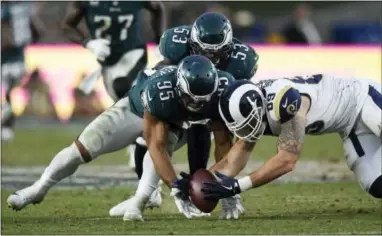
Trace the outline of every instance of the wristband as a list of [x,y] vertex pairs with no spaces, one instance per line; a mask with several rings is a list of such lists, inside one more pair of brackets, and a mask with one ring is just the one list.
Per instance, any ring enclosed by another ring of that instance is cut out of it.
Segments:
[[252,181],[249,176],[245,176],[247,177],[244,177],[238,180],[238,184],[241,191],[242,192],[247,190],[253,187]]
[[81,45],[84,47],[86,47],[86,45],[91,39],[92,38],[89,37],[85,38],[85,39],[81,41]]

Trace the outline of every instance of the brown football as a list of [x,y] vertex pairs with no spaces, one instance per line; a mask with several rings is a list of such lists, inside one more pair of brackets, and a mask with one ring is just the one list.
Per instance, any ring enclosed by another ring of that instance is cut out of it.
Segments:
[[216,207],[218,202],[218,200],[210,201],[212,200],[205,200],[204,198],[204,194],[201,190],[203,186],[203,182],[215,180],[215,178],[213,174],[207,170],[205,169],[199,169],[191,176],[189,189],[189,193],[191,200],[198,209],[205,213],[209,213],[213,211]]

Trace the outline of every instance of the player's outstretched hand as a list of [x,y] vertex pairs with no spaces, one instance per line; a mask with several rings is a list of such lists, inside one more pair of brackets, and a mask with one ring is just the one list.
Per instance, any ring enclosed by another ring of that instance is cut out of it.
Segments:
[[244,213],[244,208],[241,203],[240,200],[241,198],[239,194],[235,195],[236,196],[226,198],[221,200],[222,204],[222,209],[219,219],[229,219],[233,218],[234,219],[238,219],[240,214]]
[[222,199],[235,196],[235,195],[240,193],[241,191],[237,180],[234,178],[229,177],[219,172],[215,172],[215,175],[221,180],[219,181],[209,181],[204,183],[204,186],[201,191],[205,194],[205,199],[208,200]]
[[172,183],[172,187],[175,187],[182,191],[183,195],[187,197],[189,196],[189,189],[190,175],[184,172],[180,172],[180,174],[181,178],[177,180]]

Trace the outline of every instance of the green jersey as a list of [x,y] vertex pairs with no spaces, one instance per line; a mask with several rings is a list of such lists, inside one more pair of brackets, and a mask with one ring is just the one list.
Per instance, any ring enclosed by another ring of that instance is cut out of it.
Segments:
[[12,35],[14,43],[13,46],[2,50],[1,62],[3,63],[20,61],[24,61],[24,50],[25,46],[29,44],[32,40],[31,19],[31,4],[27,2],[1,2],[1,18],[2,24],[5,23],[9,24],[12,29]]
[[[237,39],[233,38],[234,45],[232,51],[231,51],[227,60],[221,61],[216,66],[217,69],[223,70],[233,75],[236,80],[245,79],[251,79],[256,71],[257,63],[259,56],[252,47],[248,45],[243,43]],[[185,57],[191,55],[190,44],[189,45],[190,38],[191,26],[180,26],[178,27],[172,28],[165,31],[161,38],[159,46],[160,51],[162,55],[166,58],[170,59],[172,63],[177,64]]]
[[144,110],[148,111],[151,114],[158,119],[170,124],[180,127],[184,122],[191,121],[196,121],[208,119],[215,120],[220,119],[218,108],[218,100],[220,95],[223,91],[234,79],[231,74],[223,71],[218,71],[219,81],[218,90],[209,103],[204,106],[199,112],[192,112],[187,110],[181,102],[175,89],[176,83],[176,66],[167,66],[162,68],[148,69],[140,72],[136,81],[136,84],[129,92],[130,103],[132,111],[138,116],[143,117]]
[[85,13],[86,23],[92,38],[102,38],[110,40],[110,45],[111,53],[102,64],[107,65],[114,65],[126,52],[136,48],[146,48],[145,43],[141,40],[140,31],[141,25],[140,12],[149,3],[144,1],[83,1],[80,6]]

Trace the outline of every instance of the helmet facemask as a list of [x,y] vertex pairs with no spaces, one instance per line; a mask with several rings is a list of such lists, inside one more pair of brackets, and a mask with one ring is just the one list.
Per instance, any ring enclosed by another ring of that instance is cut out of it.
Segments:
[[193,93],[191,91],[189,84],[187,80],[184,76],[181,70],[181,66],[179,66],[177,72],[177,78],[176,91],[182,103],[189,111],[196,112],[201,110],[211,99],[214,94],[217,90],[218,85],[218,81],[217,74],[214,76],[216,76],[215,81],[214,88],[212,92],[206,95],[196,95]]
[[[206,38],[200,38],[199,31],[196,25],[194,23],[191,33],[190,41],[191,51],[193,54],[197,54],[202,55],[210,59],[214,64],[218,64],[222,58],[224,60],[228,58],[233,46],[232,37],[232,29],[230,26],[226,28],[225,32],[220,35],[213,35],[210,39]],[[221,43],[216,44],[212,43],[212,41],[216,41]]]
[[[236,118],[234,122],[229,122],[224,118],[227,128],[239,138],[245,140],[249,142],[256,142],[263,135],[265,128],[265,122],[263,122],[263,118],[265,114],[265,100],[263,96],[259,90],[258,93],[260,96],[255,97],[257,98],[252,101],[248,96],[247,99],[248,103],[252,106],[252,110],[246,118],[241,115],[240,119]],[[219,105],[220,114],[222,114],[221,108]],[[237,115],[241,112],[237,111]]]

